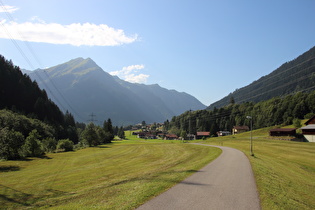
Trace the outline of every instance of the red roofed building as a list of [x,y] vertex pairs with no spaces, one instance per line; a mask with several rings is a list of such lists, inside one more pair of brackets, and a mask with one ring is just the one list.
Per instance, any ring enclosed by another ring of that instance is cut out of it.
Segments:
[[178,136],[174,134],[166,134],[165,136],[165,140],[174,140],[178,139]]
[[197,132],[196,138],[199,139],[210,137],[210,132]]

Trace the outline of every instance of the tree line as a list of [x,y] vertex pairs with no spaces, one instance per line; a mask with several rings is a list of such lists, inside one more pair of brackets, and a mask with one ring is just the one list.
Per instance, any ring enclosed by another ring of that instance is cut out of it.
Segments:
[[119,131],[118,127],[113,127],[110,119],[104,121],[103,127],[91,123],[87,125],[83,123],[75,123],[71,113],[66,113],[67,119],[71,121],[72,126],[68,126],[68,138],[59,139],[56,134],[54,127],[37,119],[30,118],[24,115],[16,113],[12,111],[3,109],[5,110],[0,110],[0,159],[11,160],[29,157],[40,157],[45,155],[45,153],[56,152],[71,151],[82,148],[100,145],[101,144],[111,143],[115,136]]
[[257,103],[251,102],[245,102],[237,105],[232,97],[230,100],[230,104],[220,108],[215,108],[212,110],[187,111],[181,115],[174,117],[169,121],[164,122],[165,129],[172,133],[176,134],[180,136],[182,132],[189,134],[196,134],[197,131],[210,131],[211,135],[215,135],[219,131],[232,131],[233,126],[244,125],[250,125],[250,119],[246,118],[251,115],[253,122],[253,129],[258,129],[260,128],[278,125],[289,125],[293,123],[294,119],[300,119],[309,118],[313,116],[315,112],[315,91],[308,93],[299,92],[295,94],[282,97],[275,97],[271,99]]

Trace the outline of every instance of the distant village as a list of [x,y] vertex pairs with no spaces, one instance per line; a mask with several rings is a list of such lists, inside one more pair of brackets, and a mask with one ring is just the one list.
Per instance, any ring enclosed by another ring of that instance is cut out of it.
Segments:
[[[206,131],[199,131],[194,134],[187,134],[185,138],[179,136],[175,134],[169,133],[165,131],[163,123],[156,123],[147,125],[142,124],[138,124],[132,127],[132,135],[136,135],[139,139],[152,139],[175,140],[189,140],[204,139],[215,136],[219,137],[238,134],[250,131],[250,127],[245,125],[241,126],[233,126],[232,132],[228,131],[219,131],[215,134],[211,134],[210,132]],[[296,139],[297,134],[296,132],[297,128],[275,128],[269,130],[269,137],[281,138],[285,140],[292,140]],[[305,126],[300,128],[301,129],[304,140],[310,142],[315,142],[315,115],[312,118],[305,122]]]

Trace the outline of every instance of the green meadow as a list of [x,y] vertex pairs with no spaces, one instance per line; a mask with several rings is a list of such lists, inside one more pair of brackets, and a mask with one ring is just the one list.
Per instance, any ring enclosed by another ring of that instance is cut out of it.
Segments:
[[46,158],[34,158],[23,161],[0,161],[0,209],[48,208],[65,209],[95,208],[102,209],[132,209],[176,184],[220,155],[221,149],[186,144],[175,141],[155,141],[127,140],[97,147],[92,147],[72,152],[48,154]]
[[[22,161],[6,161],[0,162],[0,207],[6,209],[47,208],[66,209],[90,208],[105,209],[133,209],[155,196],[163,192],[201,168],[221,154],[221,150],[215,148],[189,144],[178,141],[148,140],[140,140],[126,132],[128,140],[120,141],[111,144],[83,149],[75,152],[57,153],[48,154],[46,158],[35,158]],[[253,168],[261,201],[262,209],[315,209],[315,143],[285,141],[268,138],[268,128],[253,131],[253,140],[254,156],[249,155],[250,132],[233,136],[213,138],[203,141],[197,141],[207,144],[225,146],[236,148],[242,151],[248,156]]]
[[214,138],[204,141],[205,144],[220,145],[236,148],[244,152],[248,157],[253,168],[260,197],[262,209],[315,209],[315,201],[314,197],[315,193],[315,143],[286,141],[282,140],[269,139],[268,134],[269,128],[253,131],[253,148],[254,156],[250,156],[250,132],[245,133],[233,136]]

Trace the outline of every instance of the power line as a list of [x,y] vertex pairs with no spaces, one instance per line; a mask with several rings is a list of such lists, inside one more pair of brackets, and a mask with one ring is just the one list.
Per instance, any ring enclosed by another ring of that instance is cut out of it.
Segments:
[[[250,99],[255,98],[261,95],[266,94],[264,93],[260,93],[262,89],[267,88],[286,79],[287,78],[283,78],[281,79],[276,81],[272,83],[267,86],[263,86],[251,91],[246,94],[245,95],[246,96],[250,95],[250,96],[246,98],[241,100],[236,100],[242,97],[243,98],[244,97],[244,93],[242,96],[234,96],[234,98],[238,103],[242,102],[247,101]],[[267,78],[267,80],[262,80],[251,83],[255,85],[260,85],[260,84],[272,79],[278,76],[284,72],[286,72],[303,64],[314,59],[315,59],[315,57],[312,57],[312,58],[297,64],[283,71],[271,76],[272,77]],[[271,92],[277,89],[285,87],[295,83],[309,78],[309,74],[297,79],[299,80],[292,81],[288,83],[281,86],[276,87],[267,91],[268,92],[266,93]],[[315,64],[301,70],[289,76],[292,77],[305,71],[315,66]],[[247,86],[242,88],[243,91],[250,87],[248,86],[250,85]],[[258,94],[254,94],[258,92],[259,94],[257,95]]]
[[91,117],[89,121],[88,119],[89,122],[93,122],[92,123],[97,121],[97,120],[93,118],[97,116],[93,114],[93,113],[89,115]]
[[[259,94],[253,94],[256,92],[261,92],[259,91],[263,89],[261,88],[259,89],[257,89],[245,95],[253,95],[255,96],[248,97],[244,99],[238,101],[238,103],[240,103],[245,101],[249,101],[249,99],[256,98],[260,96],[273,91],[279,89],[286,87],[290,85],[310,78],[309,77],[308,75],[304,75],[306,76],[301,77],[298,79],[294,81],[292,81],[283,85],[279,86],[276,87],[265,92],[263,92]],[[267,88],[268,86],[267,86],[263,87],[263,88]],[[237,97],[234,98],[240,98],[241,96]],[[275,83],[277,83],[281,81],[283,80],[281,80],[277,82]],[[315,66],[314,64],[313,66],[310,67],[312,67]],[[306,88],[309,89],[311,88]],[[270,86],[272,85],[268,85]]]
[[[19,45],[8,30],[2,22],[1,25],[4,29],[12,42],[18,50],[22,56],[27,62],[29,66],[33,69],[35,69],[32,63],[28,57],[26,55]],[[54,88],[68,106],[70,111],[78,116],[81,120],[85,121],[83,117],[72,107],[68,101],[63,95],[54,83],[46,71],[47,70],[43,70],[46,76],[47,77]],[[34,71],[36,75],[45,87],[58,103],[61,108],[66,111],[67,110],[60,101],[51,90],[48,86],[45,81],[41,76],[40,73],[35,70],[36,71]],[[42,65],[36,54],[29,43],[26,41],[22,42],[25,44],[27,48],[34,58],[39,65],[42,66]],[[13,17],[10,15],[2,1],[3,0],[0,0],[0,3],[8,18],[12,21],[14,21]],[[24,40],[24,38],[22,34],[17,30],[18,35]]]

